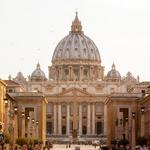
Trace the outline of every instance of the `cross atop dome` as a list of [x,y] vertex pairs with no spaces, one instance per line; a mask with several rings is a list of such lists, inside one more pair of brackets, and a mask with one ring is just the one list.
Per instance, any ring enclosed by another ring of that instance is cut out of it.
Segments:
[[76,10],[76,15],[74,21],[72,23],[71,28],[71,32],[78,33],[83,33],[82,28],[82,27],[81,23],[78,17],[78,13]]
[[114,62],[113,62],[112,66],[112,70],[115,70],[116,68]]
[[40,70],[40,65],[38,61],[36,68],[38,70]]

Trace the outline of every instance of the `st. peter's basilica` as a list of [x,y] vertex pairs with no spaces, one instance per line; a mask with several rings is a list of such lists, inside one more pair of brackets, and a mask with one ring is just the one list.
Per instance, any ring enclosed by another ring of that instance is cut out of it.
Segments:
[[[59,141],[73,141],[74,139],[78,141],[90,141],[101,138],[109,143],[113,140],[125,138],[131,141],[138,136],[141,135],[150,136],[150,102],[148,97],[150,82],[140,82],[138,76],[134,77],[131,72],[127,72],[126,76],[122,76],[117,69],[117,66],[113,63],[108,73],[104,73],[104,66],[102,66],[102,59],[99,52],[100,52],[95,43],[89,37],[84,34],[81,22],[78,17],[77,12],[75,17],[68,35],[63,38],[57,45],[53,53],[52,61],[52,65],[48,66],[49,71],[48,78],[42,70],[40,63],[37,63],[34,71],[26,79],[20,71],[15,78],[9,78],[9,80],[3,80],[3,84],[6,86],[7,98],[14,100],[18,110],[17,126],[23,127],[17,130],[17,136],[34,136],[35,132],[31,132],[37,130],[37,135],[43,139]],[[144,108],[145,119],[144,126],[140,121],[142,117],[141,108]],[[38,124],[38,128],[34,128],[33,124],[36,120]],[[133,125],[133,119],[135,119],[136,125]],[[136,135],[134,130],[138,129]],[[6,120],[7,124],[10,119]]]

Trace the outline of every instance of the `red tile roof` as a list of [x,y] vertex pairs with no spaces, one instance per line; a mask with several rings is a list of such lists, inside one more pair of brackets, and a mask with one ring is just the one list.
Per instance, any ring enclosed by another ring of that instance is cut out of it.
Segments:
[[7,86],[20,86],[18,83],[12,80],[3,80],[5,84],[6,82]]

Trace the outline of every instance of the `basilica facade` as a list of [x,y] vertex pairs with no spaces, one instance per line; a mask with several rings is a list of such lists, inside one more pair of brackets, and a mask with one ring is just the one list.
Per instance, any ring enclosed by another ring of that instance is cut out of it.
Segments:
[[[125,136],[129,140],[133,139],[129,133],[133,129],[132,124],[132,113],[134,112],[138,114],[140,107],[139,101],[148,93],[147,88],[150,84],[149,82],[141,83],[140,84],[138,75],[136,79],[129,71],[125,76],[121,76],[114,63],[108,73],[104,73],[104,66],[100,63],[102,62],[99,50],[94,42],[89,37],[84,34],[81,22],[78,17],[77,12],[74,20],[73,20],[69,34],[62,39],[55,48],[52,59],[52,64],[48,68],[49,70],[48,79],[42,70],[40,64],[38,63],[35,69],[28,78],[25,78],[20,71],[15,78],[8,80],[12,80],[17,83],[21,90],[15,92],[15,88],[10,86],[7,91],[13,98],[17,100],[19,104],[20,114],[22,110],[27,112],[33,116],[37,116],[37,110],[39,115],[42,110],[46,110],[45,117],[45,122],[46,126],[45,133],[47,140],[66,141],[71,141],[75,139],[79,141],[90,141],[101,138],[105,141],[110,141],[114,139],[121,139]],[[43,94],[45,107],[40,108],[39,98]],[[32,101],[36,101],[36,92],[37,96],[38,105],[35,105],[34,102],[30,103]],[[140,135],[140,130],[136,133]],[[23,131],[19,131],[20,136]],[[25,102],[28,98],[30,100]],[[28,130],[24,131],[28,133]],[[41,129],[42,125],[40,125]]]

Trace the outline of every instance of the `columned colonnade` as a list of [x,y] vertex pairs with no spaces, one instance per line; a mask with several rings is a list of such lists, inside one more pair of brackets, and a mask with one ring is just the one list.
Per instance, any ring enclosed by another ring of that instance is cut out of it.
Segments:
[[32,108],[34,109],[34,111],[30,111],[28,116],[24,115],[26,114],[25,111],[25,107],[23,107],[22,110],[22,115],[21,113],[22,117],[22,125],[21,136],[23,137],[27,137],[38,138],[39,134],[39,122],[36,115],[36,108]]
[[[66,109],[65,113],[65,117],[66,135],[70,136],[69,135],[73,132],[71,131],[76,130],[78,134],[79,135],[83,135],[83,117],[86,116],[86,130],[86,135],[96,135],[96,103],[88,102],[86,104],[86,115],[85,114],[83,111],[83,103],[81,102],[73,102],[67,103],[66,101],[65,105]],[[62,107],[64,103],[63,102],[57,103],[54,102],[52,105],[53,109],[52,107],[53,113],[52,111],[53,133],[55,135],[62,135],[63,117]],[[107,106],[105,103],[104,106],[103,113],[101,114],[103,119],[103,129],[102,134],[106,135],[107,133]],[[72,122],[72,128],[71,125],[71,120]]]

